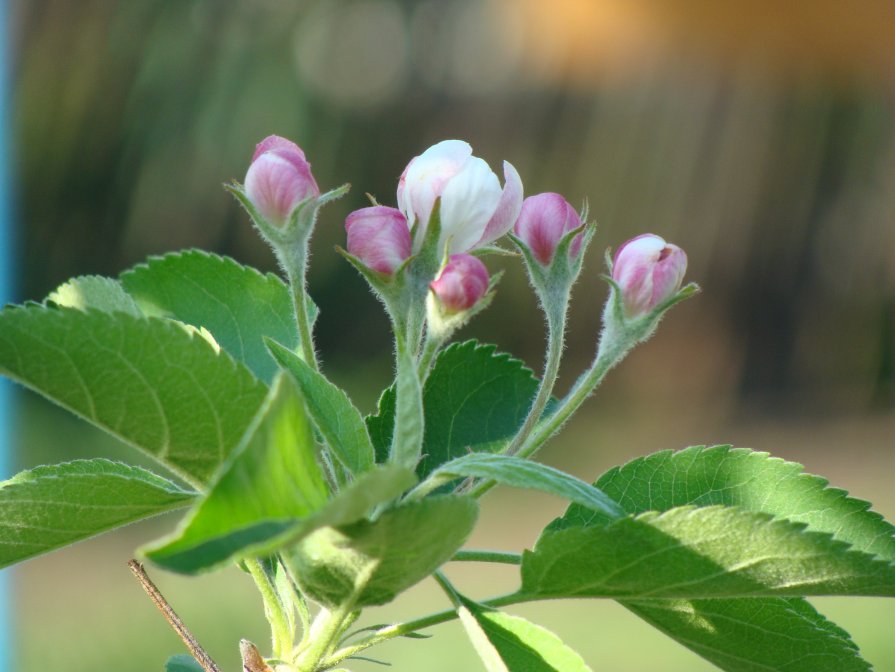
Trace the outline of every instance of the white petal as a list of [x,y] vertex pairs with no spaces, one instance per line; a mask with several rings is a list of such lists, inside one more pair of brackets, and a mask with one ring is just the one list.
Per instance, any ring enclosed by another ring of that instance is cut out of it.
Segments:
[[497,208],[501,198],[502,191],[499,180],[485,161],[477,157],[471,157],[466,163],[462,171],[450,180],[442,194],[441,213],[442,241],[451,238],[450,253],[466,251],[482,238],[488,223]]

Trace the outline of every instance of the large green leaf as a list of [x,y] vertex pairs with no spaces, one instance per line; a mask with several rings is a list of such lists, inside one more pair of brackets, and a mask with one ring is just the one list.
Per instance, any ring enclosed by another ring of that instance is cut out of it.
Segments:
[[187,505],[196,495],[147,470],[103,459],[91,459],[40,467],[22,472],[0,484],[0,567],[4,567],[136,521]]
[[458,611],[462,624],[488,672],[591,672],[589,668],[581,657],[567,646],[553,633],[522,618],[484,607],[462,598]]
[[298,383],[313,421],[337,458],[353,474],[360,474],[370,469],[375,463],[374,450],[361,414],[348,398],[347,394],[306,363],[295,352],[269,339],[266,344],[276,361],[293,376]]
[[145,551],[147,558],[167,569],[187,573],[211,569],[247,553],[293,526],[296,520],[307,517],[324,506],[328,498],[328,489],[316,458],[316,447],[302,401],[293,379],[282,373],[276,380],[241,444],[234,450],[207,494],[171,537],[161,540]]
[[225,353],[218,352],[204,339],[195,337],[176,324],[165,320],[140,318],[121,312],[111,314],[67,308],[52,309],[31,305],[0,310],[0,372],[19,382],[145,452],[197,486],[206,482],[241,438],[266,392],[265,386]]
[[662,513],[650,512],[625,518],[605,526],[575,527],[543,533],[534,550],[524,553],[522,571],[524,592],[547,597],[696,598],[750,597],[772,595],[853,595],[895,596],[895,565],[862,552],[850,550],[848,544],[833,539],[826,533],[807,531],[804,525],[733,507],[679,507]]
[[48,301],[62,307],[77,308],[83,310],[91,308],[108,312],[125,312],[138,317],[143,315],[133,298],[125,291],[118,280],[100,276],[80,276],[69,280],[60,286],[47,297]]
[[263,342],[265,335],[291,348],[297,348],[298,336],[289,289],[280,279],[271,274],[263,275],[255,269],[241,265],[231,259],[196,250],[192,250],[153,258],[121,275],[122,284],[147,314],[174,318],[197,327],[206,327],[225,351],[251,369],[259,379],[270,383],[277,369]]
[[[424,386],[423,396],[425,413],[423,449],[418,474],[423,478],[444,462],[471,452],[496,452],[514,435],[526,417],[537,389],[537,380],[522,363],[505,354],[496,354],[494,346],[469,341],[451,346],[440,354]],[[388,455],[394,425],[394,390],[390,389],[382,394],[377,415],[366,418],[379,462]]]
[[[619,503],[627,513],[639,513],[649,510],[663,511],[683,505],[720,505],[737,506],[807,524],[813,530],[826,532],[862,551],[895,561],[895,528],[871,509],[868,502],[848,497],[846,491],[828,487],[828,482],[820,477],[803,473],[801,465],[771,457],[766,453],[721,446],[710,447],[692,447],[678,452],[666,451],[636,459],[623,466],[611,469],[596,482],[596,486]],[[596,524],[601,520],[594,511],[573,505],[553,527]]]
[[846,633],[821,615],[803,598],[764,598],[624,601],[626,607],[721,669],[733,672],[766,672],[772,670],[784,670],[788,672],[866,672],[872,668],[860,656],[857,648]]
[[[711,448],[695,447],[676,452],[665,451],[641,458],[607,472],[595,484],[620,503],[629,515],[652,509],[662,511],[689,504],[738,506],[807,523],[813,529],[833,534],[835,538],[854,544],[854,548],[892,559],[892,527],[862,501],[848,498],[844,491],[827,487],[825,479],[802,473],[802,466],[771,457],[767,454],[717,445]],[[796,672],[833,672],[869,669],[846,632],[825,619],[805,599],[768,597],[735,599],[622,601],[623,605],[703,657],[730,672],[754,672],[771,669],[784,669]],[[576,525],[603,525],[608,519],[589,509],[573,504],[564,516],[551,524],[551,530]]]
[[424,486],[428,491],[459,477],[475,477],[492,480],[503,485],[514,487],[538,490],[562,497],[589,509],[602,512],[605,516],[618,517],[625,515],[619,505],[594,486],[550,466],[513,456],[478,453],[474,453],[450,461],[437,468],[430,476]]
[[374,522],[360,522],[349,526],[323,528],[304,538],[289,556],[303,589],[316,600],[330,606],[350,603],[357,607],[385,604],[400,593],[428,576],[451,557],[471,533],[477,517],[478,508],[475,500],[465,497],[441,496],[401,505],[385,512]]

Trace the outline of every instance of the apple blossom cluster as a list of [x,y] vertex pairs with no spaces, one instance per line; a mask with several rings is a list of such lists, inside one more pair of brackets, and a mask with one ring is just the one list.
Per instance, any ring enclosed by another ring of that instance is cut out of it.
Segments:
[[[568,290],[580,270],[582,254],[594,229],[559,193],[543,193],[523,198],[523,185],[518,172],[509,162],[503,161],[504,184],[484,160],[473,155],[471,145],[459,140],[445,140],[434,145],[409,162],[397,183],[395,207],[377,204],[354,211],[345,220],[347,243],[343,254],[361,271],[388,308],[394,322],[416,348],[423,333],[423,320],[411,316],[429,295],[442,317],[470,313],[489,296],[493,283],[481,256],[502,250],[493,244],[508,234],[525,258],[532,282],[545,307],[557,297],[556,286]],[[322,196],[302,150],[286,138],[270,136],[258,144],[245,179],[243,194],[262,233],[285,228],[296,219],[306,220],[298,228],[312,226],[318,206],[328,198]],[[642,234],[619,247],[611,263],[611,283],[628,322],[650,314],[678,294],[688,262],[684,251],[654,234]],[[432,331],[433,310],[430,304],[427,320]],[[303,209],[311,215],[297,216]],[[278,253],[281,261],[289,255]]]

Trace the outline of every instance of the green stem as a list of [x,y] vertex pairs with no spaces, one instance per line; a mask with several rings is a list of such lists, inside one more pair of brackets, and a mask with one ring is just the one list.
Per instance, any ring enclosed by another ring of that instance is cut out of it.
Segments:
[[296,669],[301,672],[314,672],[321,670],[329,669],[330,665],[321,662],[331,654],[339,638],[354,619],[353,600],[350,600],[331,611],[324,609],[319,612],[310,629],[308,637],[304,639],[305,647],[300,651],[296,661]]
[[564,343],[564,338],[569,297],[569,288],[565,287],[564,291],[556,292],[556,296],[545,296],[541,302],[548,322],[548,343],[544,374],[541,379],[535,399],[523,425],[504,452],[510,455],[516,454],[534,429],[540,419],[544,409],[551,396],[558,375]]
[[[377,644],[455,619],[458,615],[455,609],[447,609],[408,622],[387,626],[376,631],[354,644],[340,649],[323,661],[322,669],[328,669],[364,650]],[[538,599],[520,592],[497,597],[481,602],[484,606],[495,608]]]
[[294,575],[294,570],[286,554],[281,552],[277,557],[283,569],[291,587],[292,599],[293,605],[298,615],[301,626],[302,638],[302,642],[307,638],[311,622],[310,611],[305,596],[299,588]]
[[271,627],[273,652],[276,657],[283,659],[291,656],[293,644],[293,632],[281,600],[268,574],[257,559],[245,560],[245,565],[261,593],[264,605],[265,615]]
[[293,303],[297,322],[302,358],[316,370],[319,370],[319,364],[315,350],[309,315],[306,282],[306,249],[304,254],[298,255],[296,266],[294,273],[290,272],[289,279],[292,291]]
[[[535,454],[561,427],[601,383],[607,373],[623,358],[630,348],[630,343],[621,342],[606,350],[601,349],[590,368],[584,372],[553,414],[538,425],[530,437],[520,448],[517,455],[522,458],[528,458]],[[466,493],[473,497],[479,498],[497,484],[494,480],[486,480],[476,484]]]
[[551,438],[602,382],[608,372],[621,361],[630,348],[629,344],[623,342],[608,350],[599,352],[590,369],[583,374],[569,393],[563,400],[558,408],[545,422],[540,425],[519,452],[519,457],[527,458],[533,455],[545,442]]
[[505,552],[485,550],[460,550],[455,553],[451,560],[461,562],[484,562],[515,565],[521,565],[522,557],[520,554]]
[[444,343],[443,339],[434,338],[428,333],[426,339],[418,364],[418,374],[422,385],[428,376],[432,364],[436,355]]
[[461,603],[458,591],[454,587],[444,574],[440,570],[436,570],[433,574],[433,577],[448,597],[455,608],[460,607]]

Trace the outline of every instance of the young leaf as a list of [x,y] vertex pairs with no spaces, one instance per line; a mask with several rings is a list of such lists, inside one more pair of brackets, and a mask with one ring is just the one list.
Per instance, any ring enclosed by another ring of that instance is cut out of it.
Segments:
[[300,396],[292,377],[282,374],[276,378],[268,396],[239,446],[234,450],[207,494],[171,537],[161,540],[145,551],[147,558],[169,570],[191,573],[210,569],[237,557],[244,557],[249,549],[265,542],[292,526],[295,519],[305,518],[323,507],[327,500],[328,490],[316,458],[316,447]]
[[803,598],[761,598],[685,600],[631,600],[623,602],[626,607],[721,669],[730,672],[756,672],[768,670],[785,670],[789,672],[868,672],[872,667],[861,658],[857,648],[846,633],[821,615]]
[[650,512],[620,520],[607,526],[577,527],[542,534],[533,552],[523,554],[523,592],[545,597],[702,598],[749,597],[773,595],[853,595],[895,596],[895,565],[850,548],[825,533],[806,531],[804,525],[733,507],[679,507],[663,513]]
[[167,660],[165,666],[165,672],[205,672],[202,667],[191,655],[175,655]]
[[135,301],[123,288],[120,282],[114,279],[98,276],[80,276],[72,279],[61,285],[47,297],[47,301],[62,307],[76,308],[83,310],[92,308],[106,312],[125,312],[137,317],[144,316]]
[[269,339],[267,345],[274,359],[295,378],[300,388],[313,421],[339,461],[353,474],[360,474],[370,469],[374,463],[374,450],[361,414],[345,393],[306,363],[293,351]]
[[471,533],[477,517],[478,508],[475,501],[468,497],[441,496],[401,505],[385,512],[374,522],[361,522],[347,526],[322,528],[305,538],[288,554],[303,589],[317,601],[332,606],[350,603],[357,607],[385,604],[405,590],[428,576],[451,557]]
[[[329,525],[344,525],[363,519],[376,507],[397,498],[417,482],[412,471],[395,465],[378,466],[360,476],[337,493],[335,497],[306,516],[266,515],[259,506],[271,504],[270,510],[288,502],[289,495],[279,503],[268,501],[274,493],[266,493],[261,501],[252,504],[258,517],[254,517],[250,510],[244,510],[231,518],[226,515],[227,507],[243,507],[243,499],[255,497],[264,470],[275,467],[275,455],[266,465],[256,451],[264,452],[265,446],[257,441],[233,457],[232,464],[224,467],[219,481],[206,500],[217,499],[209,508],[202,501],[172,536],[159,540],[143,551],[153,562],[175,571],[193,573],[210,570],[236,558],[269,555],[296,542],[316,529]],[[300,463],[300,457],[286,454],[281,457],[284,463]],[[254,462],[261,471],[254,475],[245,475]],[[283,447],[287,450],[294,437],[287,437]],[[245,479],[239,484],[237,476],[241,472]],[[307,478],[299,477],[297,483]]]
[[488,672],[592,672],[582,658],[562,642],[555,634],[520,617],[512,616],[496,610],[485,608],[461,597],[461,605],[458,610],[462,624]]
[[[425,413],[423,455],[416,472],[422,479],[443,463],[471,452],[496,452],[509,440],[525,419],[537,389],[537,380],[523,364],[507,355],[495,353],[495,347],[470,341],[450,346],[440,354],[424,386],[423,396]],[[368,417],[367,424],[379,462],[387,454],[394,427],[394,391],[390,388],[382,394],[377,415]]]
[[608,497],[599,489],[555,468],[518,457],[483,453],[474,453],[463,457],[457,458],[438,467],[429,477],[429,483],[424,483],[428,490],[459,477],[477,477],[493,480],[503,485],[520,488],[539,490],[565,498],[586,508],[602,512],[606,516],[616,518],[624,516],[624,512],[615,501]]
[[[676,452],[664,451],[634,460],[623,466],[611,469],[594,484],[622,506],[627,513],[639,513],[649,510],[663,511],[683,505],[718,505],[737,506],[807,524],[813,530],[828,533],[862,551],[895,561],[895,528],[870,508],[869,502],[851,498],[842,490],[828,487],[828,482],[820,477],[803,473],[801,465],[771,457],[766,453],[721,446],[708,448],[697,446]],[[551,528],[599,523],[593,511],[573,505]]]
[[265,335],[293,349],[298,346],[298,336],[289,289],[280,279],[271,274],[264,275],[231,259],[196,250],[192,250],[153,258],[120,275],[123,286],[147,314],[173,318],[194,326],[207,328],[225,351],[243,363],[260,379],[268,383],[272,380],[277,368],[263,342]]
[[40,467],[22,472],[0,484],[0,568],[68,545],[133,522],[185,506],[195,497],[196,493],[185,491],[166,479],[144,469],[102,459],[91,459]]
[[266,387],[224,353],[217,353],[203,338],[195,338],[173,323],[156,319],[137,318],[124,313],[110,314],[66,308],[52,309],[31,305],[0,310],[0,372],[19,382],[151,456],[192,483],[204,484],[240,439],[264,396]]

